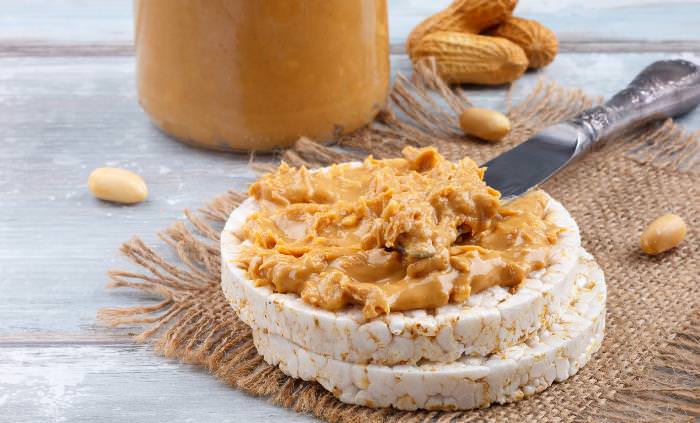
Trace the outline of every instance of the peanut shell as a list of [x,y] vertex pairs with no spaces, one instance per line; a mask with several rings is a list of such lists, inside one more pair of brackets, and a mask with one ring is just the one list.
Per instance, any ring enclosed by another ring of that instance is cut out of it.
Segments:
[[505,38],[520,46],[524,51],[528,59],[530,68],[540,68],[545,66],[552,62],[558,51],[558,41],[554,33],[548,28],[536,21],[510,16],[507,20],[488,32],[488,35]]
[[434,57],[438,73],[447,83],[469,83],[494,85],[508,83],[517,79],[526,71],[528,64],[528,60],[522,48],[508,40],[502,38],[454,32],[435,32],[423,37],[414,48],[413,62]]

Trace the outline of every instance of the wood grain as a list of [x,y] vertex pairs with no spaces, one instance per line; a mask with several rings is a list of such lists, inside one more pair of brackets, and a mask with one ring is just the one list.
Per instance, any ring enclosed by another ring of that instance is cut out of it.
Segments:
[[[561,41],[563,51],[577,51],[577,44],[598,44],[597,51],[669,51],[663,49],[684,46],[681,51],[700,51],[700,26],[697,19],[700,14],[700,0],[618,0],[613,2],[605,0],[589,0],[585,2],[574,0],[520,0],[515,11],[516,15],[538,20],[553,29]],[[74,49],[98,53],[113,50],[129,52],[133,41],[132,0],[102,0],[89,2],[82,0],[0,0],[0,55],[37,53],[42,54],[53,53],[70,54]],[[396,52],[400,51],[407,35],[418,22],[449,4],[451,0],[389,0],[390,40]],[[45,46],[54,46],[55,50],[41,48]]]
[[293,422],[309,422],[314,420],[271,405],[224,386],[200,368],[163,359],[142,346],[125,345],[83,346],[17,347],[0,347],[0,421],[20,423],[27,422],[120,422],[129,423],[137,421],[152,422],[196,422],[205,421],[228,422],[255,422],[283,420]]

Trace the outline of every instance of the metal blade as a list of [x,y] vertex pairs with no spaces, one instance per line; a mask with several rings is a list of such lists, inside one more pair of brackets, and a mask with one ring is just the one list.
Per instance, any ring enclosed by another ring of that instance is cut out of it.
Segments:
[[504,198],[520,195],[545,181],[568,163],[575,157],[584,143],[587,133],[577,126],[570,123],[562,123],[548,128],[537,134],[530,139],[484,164],[487,168],[484,179],[487,184],[499,190]]

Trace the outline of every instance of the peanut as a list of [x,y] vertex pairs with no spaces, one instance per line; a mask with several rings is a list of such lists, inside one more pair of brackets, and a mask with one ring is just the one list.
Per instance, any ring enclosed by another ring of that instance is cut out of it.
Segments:
[[459,116],[459,124],[464,133],[468,135],[472,135],[487,141],[493,142],[497,142],[503,139],[509,132],[511,128],[511,122],[505,115],[493,110],[482,108],[468,108]]
[[508,40],[502,38],[454,32],[436,32],[425,36],[416,44],[412,58],[416,62],[422,58],[434,57],[438,74],[448,83],[470,83],[495,85],[512,82],[522,75],[528,67],[528,61],[522,48]]
[[642,235],[640,241],[640,246],[643,252],[652,255],[656,255],[672,249],[682,242],[687,232],[687,226],[682,218],[674,214],[666,214],[656,219],[647,226]]
[[447,31],[477,34],[486,28],[503,22],[510,16],[518,0],[455,0],[450,6],[438,13],[429,17],[416,26],[408,36],[406,50],[411,56],[418,42],[427,35],[436,32]]
[[144,180],[138,175],[125,169],[109,167],[95,169],[88,177],[88,189],[94,196],[100,199],[113,202],[127,204],[134,204],[145,200],[148,195],[148,189]]
[[496,28],[486,33],[489,35],[505,38],[520,46],[524,51],[528,59],[530,68],[540,68],[547,65],[552,62],[558,51],[558,42],[556,37],[552,31],[543,25],[536,21],[510,16]]

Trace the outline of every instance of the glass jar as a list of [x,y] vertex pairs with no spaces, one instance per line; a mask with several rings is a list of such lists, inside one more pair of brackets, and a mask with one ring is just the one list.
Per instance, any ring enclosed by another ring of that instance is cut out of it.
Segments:
[[389,62],[386,0],[135,0],[137,79],[140,102],[154,123],[167,133],[185,142],[213,149],[238,151],[267,150],[290,145],[301,136],[324,140],[350,132],[368,123],[385,104],[389,83]]

